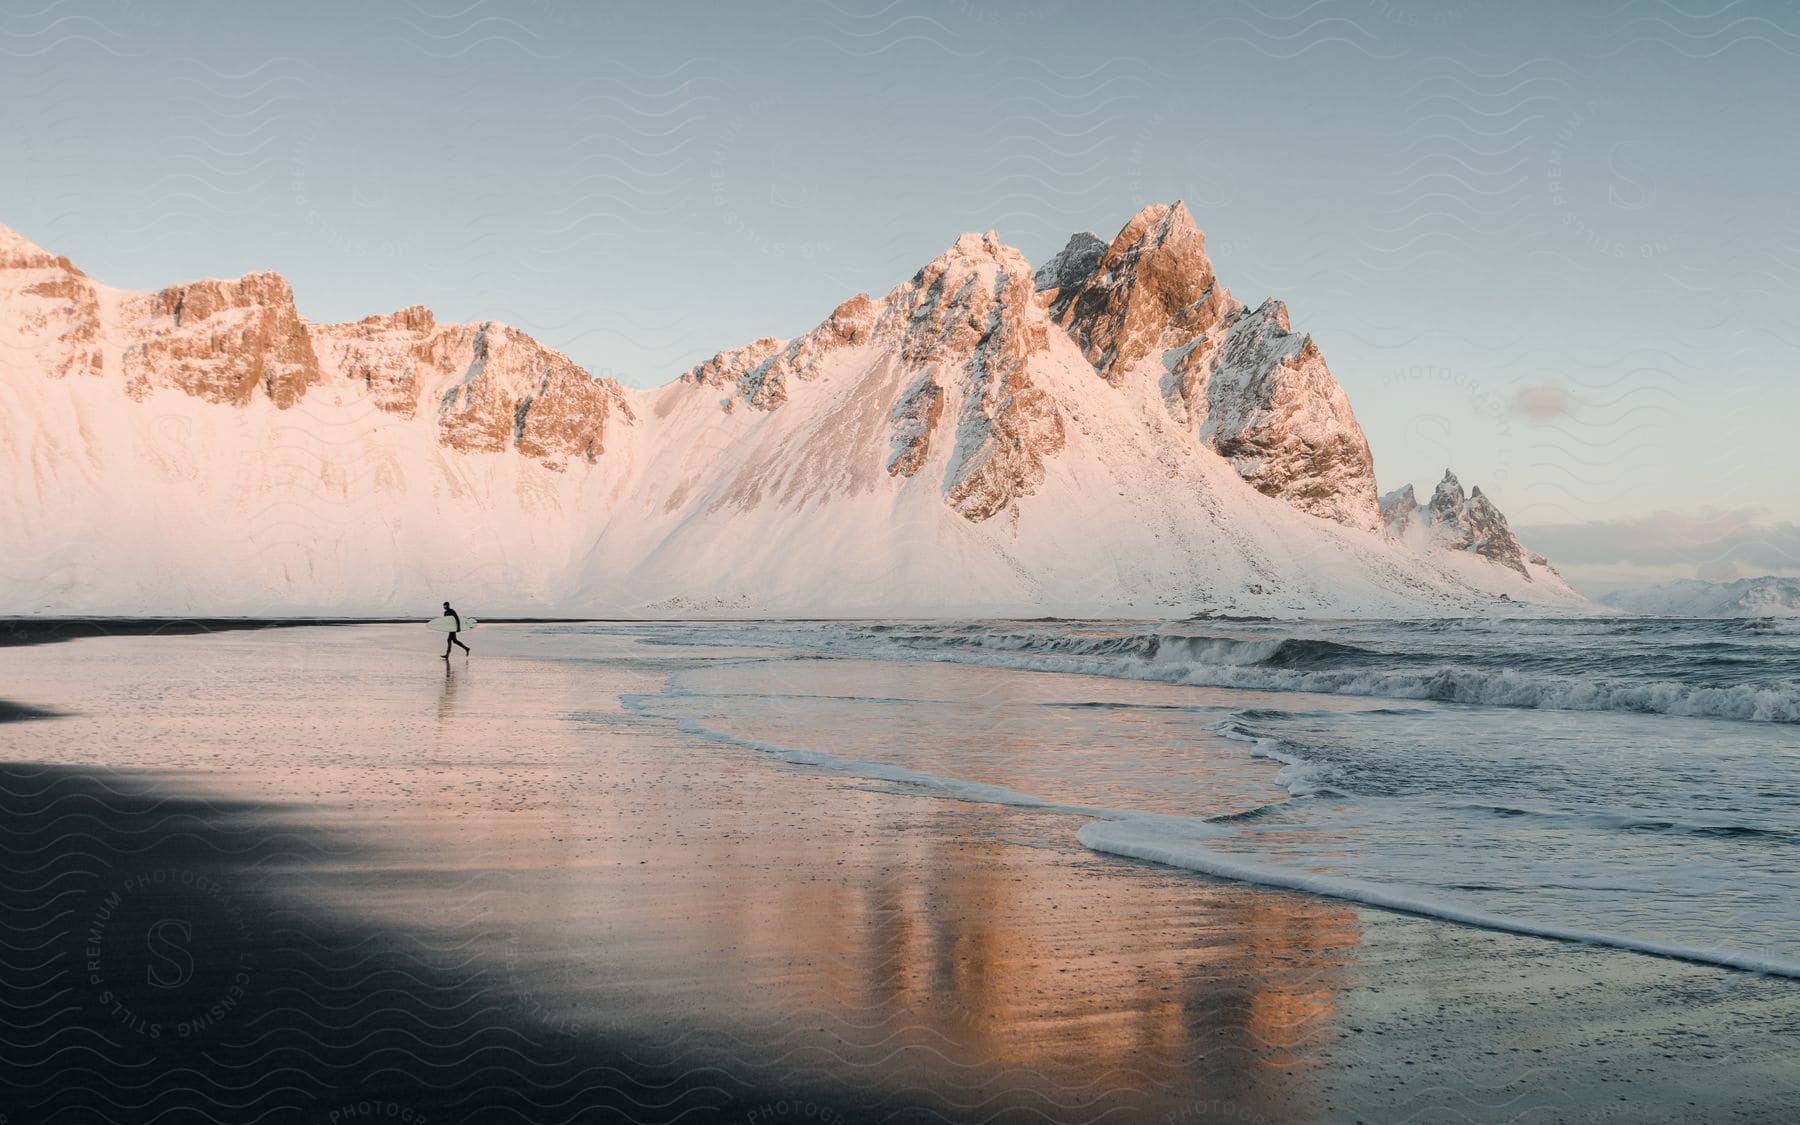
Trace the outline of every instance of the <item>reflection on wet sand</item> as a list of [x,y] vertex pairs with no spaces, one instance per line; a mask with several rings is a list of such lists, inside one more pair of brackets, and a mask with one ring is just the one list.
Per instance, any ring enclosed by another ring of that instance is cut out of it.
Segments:
[[444,681],[438,704],[438,718],[441,724],[451,717],[455,709],[459,680],[457,673],[449,661],[445,661]]
[[[934,1100],[948,1113],[976,1098],[1036,1107],[1054,1119],[1117,1107],[1140,1112],[1227,1100],[1248,1120],[1302,1120],[1323,1104],[1310,1072],[1358,935],[1356,913],[1338,904],[1181,878],[1086,854],[1070,844],[1077,821],[1063,815],[872,793],[861,787],[752,769],[730,784],[614,759],[622,774],[593,794],[578,817],[536,822],[483,814],[464,821],[465,838],[494,854],[549,861],[481,882],[490,919],[504,920],[499,954],[528,996],[572,1023],[611,1026],[646,1018],[696,1039],[724,1031],[729,1043],[705,1058],[733,1069],[773,1067],[816,1078],[848,1068],[897,1095]],[[604,823],[603,837],[579,828]]]
[[[47,715],[6,725],[16,760],[151,769],[171,788],[226,801],[253,796],[273,841],[297,823],[326,842],[285,866],[258,867],[258,888],[308,926],[341,918],[344,973],[384,948],[463,1006],[436,1009],[448,1059],[474,1027],[535,1067],[532,1043],[555,1041],[557,1089],[498,1092],[493,1076],[450,1088],[437,1059],[408,1073],[412,1100],[463,1118],[477,1097],[574,1114],[621,1087],[589,1070],[603,1059],[655,1057],[671,1084],[653,1113],[634,1089],[637,1121],[730,1105],[757,1109],[781,1094],[821,1099],[811,1120],[1124,1120],[1553,1119],[1566,1103],[1605,1108],[1614,1089],[1548,1088],[1511,1053],[1549,1045],[1626,1060],[1640,1084],[1649,1060],[1583,1030],[1639,1018],[1599,1002],[1556,1024],[1572,990],[1599,976],[1581,954],[1523,941],[1384,916],[1301,895],[1209,881],[1087,852],[1075,840],[1079,815],[921,796],[917,791],[786,764],[623,701],[664,691],[672,678],[760,655],[644,645],[632,639],[487,632],[480,660],[446,670],[412,630],[400,628],[71,642],[7,663],[8,693]],[[1175,792],[1177,782],[1266,785],[1266,766],[1210,757],[1195,724],[1163,685],[1083,685],[1104,707],[1059,711],[1045,679],[945,667],[884,671],[769,661],[737,664],[745,692],[716,710],[802,736],[807,707],[837,745],[913,754],[1032,790],[1059,784],[1073,797],[1126,793],[1148,775],[1172,803],[1214,799],[1204,787]],[[1609,958],[1606,970],[1663,990],[1709,984],[1700,970]],[[1740,1064],[1773,1039],[1714,1019],[1708,1026]],[[247,1011],[256,1035],[313,1033],[282,1024],[283,999]],[[1763,1009],[1732,1007],[1791,1021],[1794,1006],[1775,995]],[[1759,1096],[1777,1088],[1779,1059],[1767,1059]],[[1729,1105],[1736,1092],[1713,1086],[1710,1105]],[[934,708],[896,705],[909,692]]]
[[[743,1027],[818,1027],[817,1038],[848,1059],[859,1051],[878,1057],[889,1081],[929,1088],[950,1059],[971,1084],[1054,1091],[1061,1106],[1129,1105],[1138,1109],[1228,1099],[1254,1118],[1289,1119],[1318,1096],[1299,1081],[1332,1017],[1344,959],[1358,938],[1355,913],[1343,905],[1120,870],[1052,848],[972,843],[937,831],[916,831],[875,846],[848,880],[819,877],[836,860],[821,855],[773,893],[748,881],[726,884],[711,926],[657,936],[665,955],[717,977],[708,990],[735,996]],[[975,806],[953,812],[976,840],[1002,835],[1021,814]],[[1043,831],[1057,830],[1049,817],[1035,817]]]
[[[276,666],[259,682],[245,648],[265,639],[214,640],[231,652],[188,662],[195,673],[236,679],[209,713],[180,715],[167,694],[147,702],[172,736],[158,767],[196,751],[226,768],[215,783],[328,803],[309,812],[353,831],[382,857],[311,877],[307,895],[344,913],[438,934],[441,946],[481,949],[505,996],[557,1027],[667,1031],[689,1059],[774,1081],[820,1086],[843,1074],[954,1116],[977,1103],[1031,1107],[1055,1119],[1112,1107],[1141,1110],[1223,1099],[1266,1119],[1303,1117],[1319,1096],[1300,1081],[1338,986],[1342,951],[1356,942],[1353,911],[1300,897],[1209,885],[1088,854],[1073,839],[1081,817],[876,791],[858,780],[817,775],[685,734],[677,724],[620,705],[621,694],[660,692],[671,669],[622,656],[604,664],[505,660],[492,638],[480,661],[419,673],[389,649],[361,650],[329,633],[306,650],[342,681],[303,691]],[[1038,681],[1001,674],[982,686],[959,729],[909,729],[884,716],[886,736],[931,740],[938,765],[961,753],[1006,779],[1029,784],[1047,689]],[[883,670],[879,679],[827,667],[817,690],[834,691],[832,676],[872,694],[955,699],[969,678],[958,669]],[[1062,738],[1090,741],[1139,716],[1099,710],[1059,724]],[[791,665],[735,664],[753,691]],[[651,650],[690,667],[703,653]],[[1121,727],[1116,743],[1157,741]],[[822,700],[846,716],[855,701]]]

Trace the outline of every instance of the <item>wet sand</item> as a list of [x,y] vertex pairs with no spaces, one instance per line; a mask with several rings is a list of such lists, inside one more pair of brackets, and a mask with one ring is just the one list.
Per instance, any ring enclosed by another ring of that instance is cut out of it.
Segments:
[[[189,617],[173,618],[65,617],[0,617],[0,647],[47,644],[82,638],[132,636],[175,636],[220,633],[224,632],[371,624],[412,624],[413,620],[387,617],[331,618],[265,617]],[[488,622],[491,626],[504,623],[573,623],[566,619],[534,618],[510,618]]]
[[[0,653],[0,694],[45,713],[5,724],[6,902],[7,1053],[26,1077],[13,1121],[171,1117],[354,1119],[356,1106],[441,1120],[1559,1121],[1790,1120],[1800,1103],[1800,985],[1787,981],[1458,927],[1158,869],[1082,850],[1068,814],[926,797],[853,777],[822,774],[701,739],[628,703],[677,674],[770,653],[649,646],[596,631],[487,627],[471,635],[477,656],[446,669],[422,630],[382,626],[182,637],[110,637]],[[1114,685],[1141,698],[1173,688]]]

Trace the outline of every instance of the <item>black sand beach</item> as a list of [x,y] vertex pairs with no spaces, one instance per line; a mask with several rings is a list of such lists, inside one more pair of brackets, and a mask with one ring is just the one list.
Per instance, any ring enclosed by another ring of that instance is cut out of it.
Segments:
[[104,637],[0,656],[0,692],[19,701],[4,731],[6,1054],[12,1121],[280,1120],[975,1121],[1788,1121],[1799,1100],[1800,989],[1793,982],[1449,925],[1161,869],[1086,852],[1058,812],[933,799],[708,743],[625,704],[678,671],[769,654],[640,645],[594,633],[518,627],[477,632],[477,656],[446,671],[416,628],[374,627],[192,636]]

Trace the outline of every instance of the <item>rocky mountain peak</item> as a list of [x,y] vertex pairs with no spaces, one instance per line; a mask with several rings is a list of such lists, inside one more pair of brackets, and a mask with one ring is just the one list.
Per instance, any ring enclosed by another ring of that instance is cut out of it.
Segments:
[[[1047,349],[1049,329],[1037,300],[1031,269],[1023,254],[990,232],[965,234],[879,301],[860,293],[843,302],[820,325],[788,344],[768,338],[721,353],[683,374],[683,381],[708,386],[735,385],[736,393],[722,404],[728,411],[741,399],[755,409],[774,410],[787,404],[795,383],[819,377],[828,359],[849,348],[866,348],[869,353],[849,370],[853,379],[898,369],[906,375],[888,412],[890,446],[885,467],[891,477],[909,478],[919,473],[934,452],[949,454],[943,494],[946,502],[974,523],[986,520],[1033,490],[1044,476],[1044,461],[1063,446],[1062,418],[1051,398],[1033,384],[1028,369],[1031,358]],[[895,393],[877,376],[868,393]]]
[[[25,570],[56,576],[76,548],[113,566],[101,595],[84,571],[75,599],[120,605],[143,589],[141,559],[174,548],[197,600],[235,581],[246,598],[367,597],[386,605],[428,559],[452,576],[482,570],[508,595],[589,607],[598,592],[626,608],[738,604],[750,610],[973,606],[1146,610],[1173,605],[1380,610],[1463,606],[1504,588],[1546,605],[1577,599],[1532,556],[1525,559],[1487,495],[1446,478],[1435,513],[1408,487],[1376,504],[1366,441],[1311,337],[1295,332],[1280,300],[1246,309],[1218,283],[1185,207],[1146,208],[1110,242],[1079,234],[1039,272],[991,232],[963,237],[882,298],[855,294],[795,341],[762,338],[694,366],[676,387],[637,392],[589,375],[566,356],[503,323],[442,324],[421,305],[337,325],[304,322],[280,274],[202,281],[133,296],[100,287],[15,236],[0,238],[0,252],[30,265],[0,269],[0,351],[20,403],[7,449],[28,544],[43,546]],[[166,409],[130,400],[178,391],[224,405],[177,413],[211,418],[201,443],[161,441]],[[292,539],[299,557],[233,553],[248,524],[266,513],[310,521]],[[1305,515],[1362,528],[1384,516],[1406,531],[1407,549]],[[119,518],[144,496],[173,514],[167,522]],[[344,454],[369,473],[345,475]],[[46,584],[43,606],[67,592]]]
[[127,303],[140,338],[124,355],[127,392],[140,399],[163,386],[216,402],[244,405],[260,391],[282,410],[295,405],[322,376],[307,327],[297,312],[289,283],[278,273],[260,271],[235,280],[211,279],[170,287]]
[[1130,220],[1121,232],[1121,238],[1137,232],[1133,240],[1145,248],[1159,247],[1170,239],[1197,240],[1203,254],[1204,237],[1182,201],[1178,200],[1171,205],[1157,204],[1146,205]]
[[1169,334],[1191,337],[1212,328],[1237,306],[1217,280],[1205,251],[1204,238],[1182,203],[1151,205],[1136,213],[1099,256],[1077,236],[1065,250],[1055,276],[1056,292],[1047,305],[1051,319],[1067,331],[1102,377],[1117,386],[1134,366],[1161,346],[1167,346]]
[[1439,518],[1452,519],[1465,507],[1467,500],[1460,481],[1452,471],[1446,469],[1445,474],[1435,489],[1430,504],[1430,510]]
[[1164,400],[1171,414],[1194,428],[1200,440],[1231,461],[1241,476],[1259,490],[1310,514],[1369,531],[1380,526],[1371,452],[1345,394],[1330,373],[1311,337],[1292,333],[1285,304],[1272,298],[1253,311],[1236,307],[1210,331],[1165,354],[1166,371],[1161,381]]
[[1410,484],[1382,498],[1381,515],[1387,535],[1405,539],[1412,528],[1422,526],[1439,545],[1450,549],[1472,551],[1531,578],[1527,561],[1546,566],[1541,557],[1528,555],[1511,530],[1504,516],[1477,485],[1466,493],[1454,472],[1447,469],[1428,505],[1419,506]]
[[512,448],[554,470],[563,470],[570,460],[598,461],[613,425],[636,420],[619,384],[609,379],[595,379],[566,356],[512,326],[489,322],[476,327],[457,326],[458,335],[473,334],[466,344],[469,358],[466,372],[442,394],[437,414],[441,442],[449,447],[471,452],[498,452]]
[[415,415],[424,383],[439,381],[463,369],[458,347],[468,340],[461,326],[439,326],[430,310],[418,305],[391,313],[372,315],[352,323],[308,326],[314,349],[326,374],[362,383],[379,409],[407,417]]
[[898,359],[920,373],[899,397],[891,415],[893,446],[887,469],[895,476],[915,475],[938,440],[945,399],[960,398],[945,499],[971,522],[987,520],[1034,490],[1044,477],[1044,461],[1061,449],[1065,438],[1061,415],[1053,400],[1032,381],[1028,363],[1048,347],[1048,327],[1038,306],[1032,272],[1024,256],[993,233],[966,236],[887,296],[879,333],[896,333]]
[[421,305],[413,305],[390,314],[374,314],[356,322],[358,326],[373,332],[393,330],[417,334],[428,333],[436,327],[435,317],[431,310]]
[[818,333],[822,342],[828,341],[837,346],[856,345],[866,341],[882,309],[867,293],[859,293],[840,303],[819,327]]
[[992,231],[981,235],[967,234],[886,297],[883,327],[899,332],[901,358],[910,365],[968,361],[981,348],[993,359],[997,349],[1008,352],[1012,362],[1022,362],[1027,354],[1044,347],[1045,331],[1041,316],[1035,315],[1033,274],[1021,251],[1003,244]]
[[52,254],[10,228],[0,225],[0,269],[44,269],[55,268],[83,276],[66,258]]
[[289,283],[278,273],[264,271],[252,273],[234,281],[210,279],[167,288],[154,295],[150,306],[154,315],[169,318],[177,329],[229,309],[274,308],[293,308],[293,295]]
[[1092,274],[1107,251],[1109,244],[1093,232],[1082,232],[1072,235],[1065,247],[1034,273],[1034,284],[1045,304],[1054,305],[1061,290],[1080,283]]
[[840,303],[826,319],[809,332],[785,344],[772,338],[763,338],[741,348],[722,353],[691,371],[695,381],[717,384],[735,380],[739,393],[753,407],[769,411],[787,401],[790,381],[816,378],[823,360],[843,348],[866,343],[882,308],[866,294],[860,293]]
[[754,369],[786,345],[786,341],[773,337],[761,337],[748,344],[718,352],[711,358],[689,369],[680,376],[681,381],[708,386],[719,386],[739,382],[746,373]]
[[1399,535],[1411,524],[1420,509],[1414,488],[1410,483],[1382,496],[1379,501],[1379,511],[1384,527],[1392,534]]
[[1193,428],[1200,440],[1224,456],[1254,486],[1311,514],[1370,531],[1380,526],[1371,454],[1353,411],[1310,337],[1293,333],[1286,304],[1273,298],[1251,311],[1233,298],[1214,273],[1202,234],[1180,201],[1171,205],[1153,204],[1139,211],[1103,249],[1095,236],[1077,234],[1034,279],[1049,317],[1069,334],[1101,377],[1118,387],[1131,378],[1156,379],[1170,415]]
[[0,321],[0,349],[12,357],[32,356],[48,372],[58,378],[72,375],[97,376],[103,373],[104,357],[100,345],[101,327],[98,297],[94,284],[66,258],[54,255],[7,228],[0,226],[0,301],[4,306]]
[[968,232],[960,235],[954,243],[915,274],[915,281],[928,274],[937,275],[956,272],[960,268],[980,269],[986,267],[1002,269],[1024,267],[1029,274],[1029,267],[1022,253],[1003,242],[997,231],[991,229],[985,232]]

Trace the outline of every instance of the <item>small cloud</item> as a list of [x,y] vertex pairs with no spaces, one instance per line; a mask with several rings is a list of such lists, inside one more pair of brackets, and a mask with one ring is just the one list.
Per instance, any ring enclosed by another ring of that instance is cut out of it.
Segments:
[[1578,403],[1563,387],[1545,384],[1523,388],[1516,394],[1514,405],[1515,410],[1538,423],[1545,423],[1560,417],[1572,416]]

